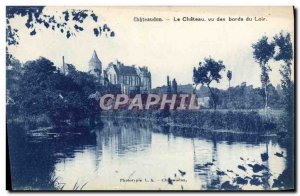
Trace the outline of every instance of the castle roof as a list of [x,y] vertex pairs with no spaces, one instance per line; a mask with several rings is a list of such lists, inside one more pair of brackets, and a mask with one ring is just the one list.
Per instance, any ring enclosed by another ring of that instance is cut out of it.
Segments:
[[137,73],[135,67],[131,66],[127,66],[121,65],[123,66],[119,66],[119,72],[123,75],[137,75]]
[[112,63],[112,62],[108,65],[107,70],[111,68],[113,68],[118,76],[119,75],[125,76],[123,75],[130,76],[137,76],[141,77],[143,76],[147,77],[151,77],[151,73],[150,72],[146,66],[142,67],[137,67],[133,65],[131,66],[127,66],[122,63],[123,62],[117,61],[116,63]]
[[89,62],[89,66],[92,67],[94,68],[92,69],[101,69],[101,67],[102,63],[98,57],[98,56],[95,50],[94,50],[93,54]]
[[110,63],[109,67],[111,67],[112,66],[117,74],[120,75],[137,75],[137,71],[135,67],[133,66],[127,66],[122,63],[118,61],[117,62],[116,64],[112,63]]
[[139,67],[137,70],[137,72],[139,75],[148,76],[148,77],[152,75],[151,74],[147,67],[145,66],[143,67]]

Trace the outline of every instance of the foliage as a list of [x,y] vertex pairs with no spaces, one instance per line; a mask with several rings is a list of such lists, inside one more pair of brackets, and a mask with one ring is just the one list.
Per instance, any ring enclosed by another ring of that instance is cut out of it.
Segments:
[[211,96],[214,104],[213,105],[214,109],[216,109],[216,105],[217,99],[212,91],[210,86],[211,82],[216,81],[218,84],[222,77],[220,73],[221,71],[225,69],[225,64],[224,66],[223,61],[216,61],[213,59],[209,57],[210,58],[205,58],[203,62],[199,62],[199,64],[198,68],[194,68],[193,71],[193,81],[196,87],[198,84],[207,85],[211,93]]
[[265,90],[265,108],[269,107],[268,106],[268,92],[267,88],[270,82],[269,76],[269,72],[273,70],[271,68],[268,64],[268,61],[272,58],[275,52],[275,45],[273,42],[269,43],[268,41],[268,37],[264,36],[254,44],[252,46],[253,50],[254,48],[253,55],[254,59],[259,63],[261,70],[261,80],[262,86]]
[[[22,69],[22,72],[18,72],[18,81],[10,83],[18,87],[19,88],[13,89],[12,87],[8,87],[9,94],[15,102],[16,107],[12,107],[11,104],[8,104],[8,113],[18,114],[24,116],[33,116],[45,114],[56,124],[60,124],[64,122],[70,121],[75,124],[80,120],[88,117],[93,114],[99,112],[99,107],[96,108],[97,100],[93,99],[88,99],[89,95],[95,92],[97,84],[96,84],[94,76],[83,72],[77,71],[73,65],[68,65],[69,69],[69,73],[66,75],[62,74],[54,65],[52,62],[45,58],[42,57],[34,61],[29,61],[25,63]],[[8,80],[12,80],[12,76],[8,76]]]
[[231,99],[230,86],[230,82],[232,78],[232,71],[228,70],[227,73],[227,77],[229,84],[228,90],[229,94],[229,98],[228,102],[230,105]]
[[178,87],[177,82],[175,78],[172,80],[172,92],[176,94],[177,92],[177,85]]
[[229,82],[229,89],[230,87],[230,82],[232,78],[232,71],[228,70],[227,73],[227,78]]
[[278,61],[282,60],[287,63],[288,62],[292,61],[293,57],[293,50],[291,41],[291,37],[290,33],[286,33],[280,32],[279,34],[274,36],[274,39],[275,45],[279,47],[279,51],[276,55],[275,53],[274,59]]
[[33,36],[37,34],[39,30],[43,28],[50,29],[54,31],[58,31],[65,35],[67,39],[72,36],[76,36],[80,32],[84,31],[83,23],[89,20],[93,22],[96,25],[93,28],[94,35],[97,37],[103,35],[113,37],[115,36],[115,32],[111,30],[107,24],[100,25],[98,22],[99,18],[92,10],[84,9],[86,10],[76,9],[69,9],[62,12],[59,16],[53,15],[49,15],[44,12],[45,8],[44,6],[7,6],[6,11],[6,41],[8,45],[18,45],[19,43],[18,29],[12,26],[10,20],[16,17],[16,16],[20,16],[27,19],[25,25],[29,29],[31,30],[30,35]]
[[280,73],[282,77],[281,82],[281,86],[283,94],[283,103],[285,107],[287,121],[286,122],[286,128],[292,132],[293,132],[294,128],[294,85],[291,78],[291,70],[293,55],[293,50],[290,33],[286,33],[280,32],[279,34],[274,36],[274,41],[277,47],[279,48],[279,53],[275,54],[274,59],[278,61],[283,61],[283,64],[281,66]]
[[[234,110],[241,109],[259,109],[264,108],[264,89],[260,88],[259,87],[255,88],[251,85],[247,85],[245,82],[241,84],[224,90],[215,88],[211,88],[217,100],[216,99],[217,108],[222,109],[236,109]],[[282,90],[280,86],[275,87],[270,83],[268,87],[269,95],[269,107],[272,109],[283,109],[282,96]],[[210,91],[209,91],[208,87],[203,86],[196,91],[197,97],[211,97],[209,102],[211,109],[213,106],[213,104]]]

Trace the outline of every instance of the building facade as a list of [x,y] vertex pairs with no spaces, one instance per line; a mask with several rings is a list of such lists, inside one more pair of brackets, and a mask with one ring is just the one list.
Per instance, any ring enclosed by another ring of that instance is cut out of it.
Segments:
[[126,66],[122,63],[118,61],[115,63],[110,63],[105,70],[104,69],[102,73],[102,63],[98,57],[95,50],[89,62],[89,73],[97,77],[102,85],[107,81],[113,85],[119,85],[121,89],[122,93],[128,94],[135,93],[150,93],[151,87],[151,74],[147,67]]

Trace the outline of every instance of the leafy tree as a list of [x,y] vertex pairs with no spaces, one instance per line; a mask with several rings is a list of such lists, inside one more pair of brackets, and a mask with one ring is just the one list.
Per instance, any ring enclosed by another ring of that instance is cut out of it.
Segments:
[[47,59],[41,57],[38,60],[26,62],[24,66],[24,71],[20,78],[19,86],[20,90],[17,97],[18,105],[22,115],[34,116],[44,114],[50,118],[55,124],[60,124],[68,119],[75,125],[80,119],[84,119],[96,114],[99,111],[98,102],[95,100],[88,99],[89,95],[96,91],[96,84],[94,76],[83,72],[77,71],[73,65],[68,64],[68,74],[64,75],[57,70],[53,63]]
[[285,127],[291,132],[291,136],[293,139],[294,121],[294,84],[291,77],[291,69],[293,57],[293,48],[291,40],[291,36],[290,33],[286,33],[280,32],[279,34],[274,36],[274,41],[276,45],[279,49],[278,53],[275,54],[274,59],[277,61],[282,61],[283,63],[281,66],[280,73],[282,77],[281,82],[281,86],[283,98],[283,102],[285,109],[285,120],[286,118]]
[[10,57],[8,53],[6,55],[7,64],[6,77],[6,97],[7,117],[10,118],[14,118],[14,116],[18,114],[18,97],[20,89],[19,86],[20,81],[20,77],[23,71],[21,63],[16,59],[14,57]]
[[286,110],[289,111],[293,110],[294,90],[293,83],[291,79],[291,69],[293,56],[293,52],[291,40],[290,35],[289,33],[285,34],[282,32],[280,32],[279,35],[275,35],[274,39],[275,43],[279,48],[279,53],[275,54],[274,59],[277,61],[283,61],[283,63],[281,66],[280,73],[282,77],[281,82],[281,87],[283,91],[285,106],[286,104]]
[[283,61],[283,64],[281,66],[280,73],[282,77],[281,81],[281,85],[283,97],[283,103],[285,108],[285,112],[284,123],[285,127],[289,133],[287,139],[286,146],[288,154],[287,155],[287,164],[288,166],[282,174],[278,178],[277,183],[278,187],[283,185],[289,187],[294,187],[294,158],[293,156],[295,151],[294,146],[295,139],[294,130],[295,121],[294,114],[295,116],[294,109],[294,84],[291,77],[291,69],[293,58],[293,48],[291,40],[291,36],[290,33],[285,33],[281,32],[274,36],[274,41],[276,45],[279,49],[278,53],[275,54],[274,59],[278,61]]
[[214,94],[212,90],[210,84],[214,81],[218,83],[222,77],[220,73],[221,71],[225,69],[225,64],[224,66],[223,61],[216,61],[213,59],[209,57],[210,58],[205,58],[203,62],[199,62],[199,64],[198,68],[194,68],[193,71],[193,81],[195,85],[195,89],[199,84],[205,85],[209,88],[213,102],[213,108],[216,109],[216,103],[217,99]]
[[222,96],[223,92],[220,92],[222,91],[216,88],[211,88],[212,93],[210,93],[209,98],[209,106],[213,108],[217,108],[215,107],[219,106],[217,107],[221,106],[222,108],[223,103],[221,102],[225,101],[220,98]]
[[94,115],[100,111],[99,108],[98,103],[99,105],[99,100],[93,100],[87,98],[91,95],[95,93],[98,88],[97,81],[96,83],[96,78],[92,75],[84,72],[78,71],[74,68],[76,67],[68,63],[68,68],[69,74],[66,76],[69,77],[77,86],[77,92],[79,92],[81,97],[81,102],[85,104],[86,109],[85,113],[87,114],[85,115]]
[[19,80],[19,78],[22,72],[22,66],[20,62],[20,61],[13,57],[7,54],[6,56],[7,64],[6,79],[7,89],[12,90],[16,90]]
[[281,107],[282,109],[282,105],[281,100],[279,94],[279,93],[276,89],[272,84],[269,84],[268,88],[269,96],[269,105],[273,107],[271,108],[279,108]]
[[58,94],[56,97],[53,91],[55,87],[55,82],[59,82],[56,79],[55,74],[57,74],[56,68],[51,61],[44,58],[40,58],[39,60],[26,62],[24,66],[24,72],[20,78],[20,95],[19,93],[20,106],[24,114],[33,115],[37,115],[43,113],[47,113],[51,106],[53,99],[58,98]]
[[229,82],[229,89],[230,87],[230,82],[232,78],[232,71],[228,70],[227,73],[227,78]]
[[175,78],[174,78],[172,82],[172,89],[173,93],[177,94],[177,82]]
[[8,45],[18,45],[19,43],[18,29],[12,26],[10,21],[17,16],[22,16],[20,17],[26,18],[25,26],[31,30],[30,35],[33,36],[37,34],[39,30],[43,28],[50,29],[54,31],[58,31],[65,35],[68,39],[72,36],[76,36],[77,33],[84,31],[82,24],[88,20],[92,21],[95,25],[93,28],[94,35],[97,37],[103,35],[113,37],[115,36],[115,32],[111,30],[107,24],[100,25],[98,17],[92,10],[86,9],[68,9],[64,11],[58,16],[53,15],[49,15],[44,12],[45,8],[44,6],[7,6],[6,11],[6,41]]
[[265,109],[267,109],[268,105],[268,84],[270,83],[269,74],[270,70],[271,72],[271,67],[268,65],[268,61],[272,58],[275,52],[275,44],[273,43],[269,43],[268,41],[268,37],[264,36],[262,38],[258,40],[255,44],[252,45],[253,50],[254,49],[253,53],[254,59],[255,59],[257,63],[259,63],[261,70],[261,79],[262,87],[264,88],[265,98]]

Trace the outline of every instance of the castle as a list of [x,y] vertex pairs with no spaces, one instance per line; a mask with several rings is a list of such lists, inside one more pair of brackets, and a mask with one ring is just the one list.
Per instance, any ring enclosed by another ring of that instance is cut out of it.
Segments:
[[151,87],[151,74],[147,67],[137,67],[133,65],[131,66],[127,66],[122,63],[118,61],[115,63],[110,63],[107,68],[102,71],[102,63],[99,58],[95,50],[94,50],[93,54],[88,64],[89,70],[88,72],[96,76],[100,83],[104,85],[107,83],[120,86],[121,91],[125,94],[136,93],[150,93]]

